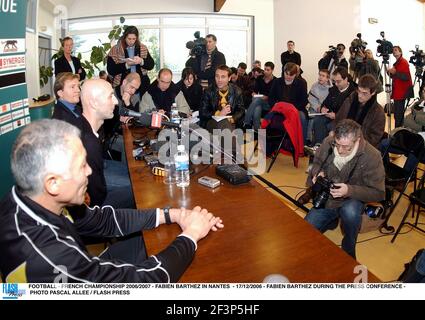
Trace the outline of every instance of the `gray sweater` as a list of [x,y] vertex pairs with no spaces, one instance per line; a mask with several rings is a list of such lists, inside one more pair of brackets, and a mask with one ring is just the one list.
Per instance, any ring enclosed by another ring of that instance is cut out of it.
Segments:
[[308,100],[310,105],[310,109],[314,109],[314,112],[319,112],[319,109],[323,102],[326,98],[328,94],[329,90],[329,89],[333,86],[329,83],[325,85],[322,85],[318,82],[317,82],[313,84],[311,88],[308,96]]

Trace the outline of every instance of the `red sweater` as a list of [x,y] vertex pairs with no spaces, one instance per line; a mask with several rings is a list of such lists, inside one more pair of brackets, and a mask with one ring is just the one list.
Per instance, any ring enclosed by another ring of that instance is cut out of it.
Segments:
[[[412,80],[409,67],[408,61],[401,56],[393,65],[396,70],[396,74],[391,76],[393,80],[392,91],[392,99],[397,100],[401,100],[405,99],[409,88],[412,86]],[[409,78],[405,80],[400,79],[400,74],[405,75]]]

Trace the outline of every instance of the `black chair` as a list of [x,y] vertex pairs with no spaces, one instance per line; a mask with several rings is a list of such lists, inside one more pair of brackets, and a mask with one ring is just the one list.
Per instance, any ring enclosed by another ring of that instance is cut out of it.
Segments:
[[[415,188],[416,186],[416,170],[420,160],[424,156],[425,146],[422,136],[406,129],[400,129],[391,136],[386,150],[385,151],[383,156],[386,176],[385,179],[386,197],[384,203],[384,217],[385,219],[381,229],[384,228],[389,231],[394,232],[394,227],[388,227],[388,221],[392,213],[399,202],[410,182],[415,182]],[[389,153],[395,153],[404,155],[408,160],[404,166],[402,167],[394,163],[389,160]],[[399,191],[395,201],[393,199],[394,190]]]
[[271,157],[271,161],[267,170],[267,173],[269,173],[277,158],[281,149],[285,150],[291,153],[294,159],[295,158],[294,149],[293,145],[285,129],[282,124],[285,118],[281,113],[276,112],[272,112],[271,120],[270,124],[266,127],[266,154]]
[[[397,237],[401,230],[404,225],[408,225],[417,230],[425,233],[424,229],[418,226],[420,214],[425,211],[425,189],[423,186],[423,182],[425,175],[420,180],[419,188],[409,195],[410,203],[402,219],[400,224],[397,229],[391,241],[393,243]],[[412,211],[414,215],[416,210],[416,217],[414,223],[406,222],[406,219],[409,213],[413,207]],[[414,209],[416,205],[418,206],[417,210]]]

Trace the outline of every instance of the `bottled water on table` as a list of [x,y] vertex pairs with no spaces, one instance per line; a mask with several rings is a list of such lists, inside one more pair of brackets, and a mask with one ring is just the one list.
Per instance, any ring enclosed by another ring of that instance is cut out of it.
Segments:
[[176,185],[179,187],[185,187],[189,186],[190,182],[189,163],[189,156],[185,151],[185,146],[183,145],[178,145],[177,148],[177,152],[174,157],[176,172]]
[[176,123],[180,123],[180,118],[177,105],[175,104],[177,103],[173,103],[171,107],[170,118],[171,122]]

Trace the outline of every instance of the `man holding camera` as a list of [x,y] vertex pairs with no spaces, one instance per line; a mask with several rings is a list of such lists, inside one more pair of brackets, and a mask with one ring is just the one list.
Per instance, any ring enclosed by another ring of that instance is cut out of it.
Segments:
[[338,44],[336,48],[332,46],[330,46],[330,50],[324,53],[323,57],[319,60],[318,65],[319,70],[322,69],[329,69],[331,75],[336,67],[344,67],[348,69],[348,63],[344,56],[345,46],[345,45],[341,43],[339,44]]
[[203,88],[205,89],[214,82],[215,76],[215,71],[218,66],[226,64],[226,60],[224,54],[219,51],[216,46],[217,39],[215,35],[209,33],[206,37],[206,53],[197,56],[193,59],[189,59],[186,63],[186,67],[192,67],[196,74]]
[[311,224],[322,233],[337,227],[340,218],[344,235],[342,242],[342,249],[356,259],[355,245],[361,224],[361,216],[366,202],[375,202],[383,200],[385,196],[385,171],[379,151],[366,141],[363,137],[360,125],[353,120],[345,119],[338,123],[333,135],[328,136],[316,153],[307,183],[316,192],[313,202],[315,206],[304,219]]

